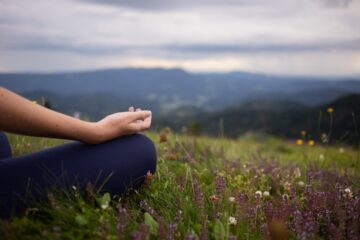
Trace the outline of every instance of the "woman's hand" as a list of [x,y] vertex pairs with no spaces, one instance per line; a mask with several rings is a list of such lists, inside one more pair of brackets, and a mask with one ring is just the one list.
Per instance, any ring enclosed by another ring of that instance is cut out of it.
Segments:
[[152,115],[151,111],[145,111],[138,108],[135,112],[133,107],[130,107],[128,112],[120,112],[109,115],[94,124],[96,133],[94,138],[87,142],[95,144],[103,142],[118,137],[131,134],[137,133],[144,130],[148,129],[151,125]]

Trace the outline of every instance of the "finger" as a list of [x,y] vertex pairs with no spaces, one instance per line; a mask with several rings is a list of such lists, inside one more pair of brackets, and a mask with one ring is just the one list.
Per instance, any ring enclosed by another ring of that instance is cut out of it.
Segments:
[[[136,108],[136,112],[141,111],[141,108]],[[138,120],[135,122],[139,122],[143,120]]]
[[134,107],[132,106],[130,106],[128,110],[130,111],[128,112],[134,112]]
[[145,119],[144,119],[143,123],[144,121],[145,126],[149,126],[147,127],[150,128],[152,119],[152,115],[150,116]]
[[145,110],[141,111],[134,112],[130,114],[129,115],[129,121],[132,122],[138,120],[144,120],[148,117],[152,115],[151,111],[143,111]]
[[151,117],[149,117],[143,121],[135,122],[130,123],[129,125],[130,131],[135,133],[150,128],[151,122]]

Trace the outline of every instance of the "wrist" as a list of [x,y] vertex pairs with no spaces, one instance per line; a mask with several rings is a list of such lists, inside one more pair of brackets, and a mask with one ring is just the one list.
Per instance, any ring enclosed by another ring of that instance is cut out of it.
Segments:
[[99,122],[88,122],[84,121],[83,124],[83,131],[79,140],[86,143],[91,144],[98,144],[104,141],[105,141],[104,131],[102,131],[100,124],[97,123]]

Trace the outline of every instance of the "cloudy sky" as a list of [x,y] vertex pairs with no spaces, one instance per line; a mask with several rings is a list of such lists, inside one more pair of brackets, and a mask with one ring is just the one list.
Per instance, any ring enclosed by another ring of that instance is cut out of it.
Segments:
[[273,74],[330,76],[337,75],[360,75],[360,0],[167,0],[0,0],[0,71],[27,71],[46,72],[95,69],[114,67],[179,67],[195,72],[212,71],[247,71]]

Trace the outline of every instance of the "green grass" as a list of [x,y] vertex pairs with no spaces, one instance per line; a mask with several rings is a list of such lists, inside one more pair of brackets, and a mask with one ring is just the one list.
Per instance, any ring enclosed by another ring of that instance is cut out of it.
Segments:
[[[155,142],[158,155],[157,171],[153,179],[144,186],[128,195],[110,200],[107,194],[101,195],[88,191],[86,195],[81,195],[78,190],[70,189],[68,193],[49,193],[49,201],[36,204],[25,215],[6,220],[0,220],[0,233],[3,239],[156,239],[160,238],[191,239],[226,239],[230,237],[240,239],[262,239],[266,236],[276,236],[276,229],[282,237],[297,239],[299,235],[298,224],[293,216],[282,213],[276,213],[276,209],[288,209],[284,204],[295,207],[305,212],[315,211],[309,200],[319,201],[319,206],[329,206],[327,202],[321,202],[321,198],[310,197],[317,192],[323,192],[330,197],[340,189],[350,188],[353,194],[349,199],[343,194],[338,196],[344,204],[356,201],[356,194],[360,187],[360,166],[358,152],[350,147],[330,146],[299,146],[292,142],[269,137],[261,138],[246,137],[235,140],[220,138],[195,137],[171,134],[166,135],[167,141],[160,143],[160,134],[151,132],[146,134]],[[60,140],[9,135],[15,157],[67,142]],[[331,229],[323,219],[313,216],[320,227],[307,232],[308,236],[318,239],[326,238],[332,234]],[[258,198],[255,191],[269,191],[270,196]],[[323,177],[314,180],[309,173],[321,172]],[[235,217],[237,221],[235,225],[229,224],[229,217]],[[339,224],[338,228],[342,227],[340,217],[334,217],[334,222]],[[270,202],[274,208],[271,214],[267,213]],[[305,182],[306,187],[300,187],[299,181]],[[328,173],[339,174],[333,177],[328,177]],[[340,233],[346,238],[348,233],[344,231]],[[355,232],[360,227],[351,225]],[[235,202],[230,201],[228,197],[235,197]],[[284,200],[288,194],[290,201]],[[330,182],[335,184],[326,187]],[[322,233],[323,229],[330,229]],[[332,213],[337,216],[338,212]]]

